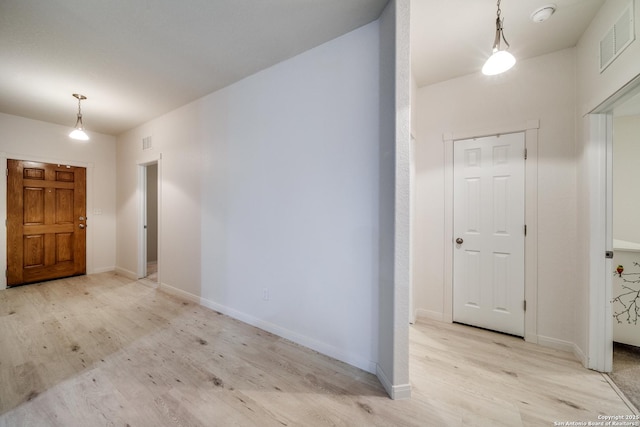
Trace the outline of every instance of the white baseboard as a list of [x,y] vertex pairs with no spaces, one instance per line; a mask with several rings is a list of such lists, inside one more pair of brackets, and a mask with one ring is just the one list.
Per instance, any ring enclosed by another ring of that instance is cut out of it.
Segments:
[[411,384],[392,385],[388,378],[384,372],[379,365],[376,365],[376,375],[387,392],[391,399],[396,400],[411,399]]
[[138,280],[137,273],[118,267],[115,267],[113,271],[117,274],[119,274],[133,280]]
[[574,349],[576,348],[575,344],[571,342],[549,337],[538,335],[537,340],[538,344],[546,347],[571,353],[574,353]]
[[422,309],[418,309],[416,310],[415,311],[415,317],[419,319],[420,318],[424,318],[439,321],[444,321],[444,313],[435,311]]
[[172,295],[180,297],[194,303],[201,305],[201,298],[193,294],[180,289],[165,283],[160,283],[159,288],[160,290]]
[[589,367],[588,366],[588,359],[585,354],[579,346],[574,343],[573,346],[573,353],[576,358],[580,361],[585,368]]
[[334,346],[313,339],[245,313],[196,295],[187,292],[162,282],[159,288],[161,290],[185,299],[226,315],[242,322],[266,331],[333,358],[366,371],[375,375],[377,365],[376,363],[345,351]]
[[112,266],[111,267],[107,267],[95,268],[91,271],[87,273],[89,274],[96,274],[108,272],[112,272],[116,270],[116,267]]

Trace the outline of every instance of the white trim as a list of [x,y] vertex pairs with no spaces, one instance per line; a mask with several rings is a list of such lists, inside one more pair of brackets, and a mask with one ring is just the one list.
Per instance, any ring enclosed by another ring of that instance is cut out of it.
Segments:
[[525,133],[525,146],[527,150],[527,159],[525,163],[525,223],[527,227],[527,235],[525,239],[525,297],[527,308],[525,315],[525,340],[534,343],[538,343],[537,326],[538,298],[538,137],[539,121],[528,121]]
[[578,345],[574,343],[573,346],[573,353],[576,358],[580,361],[583,366],[587,366],[588,360],[588,359],[586,355]]
[[607,235],[605,225],[607,221],[607,178],[607,144],[608,136],[611,132],[610,125],[611,120],[604,114],[592,114],[588,116],[589,126],[589,136],[585,147],[587,163],[587,174],[589,197],[589,260],[588,271],[589,293],[588,360],[587,368],[607,373],[612,367],[612,353],[613,329],[611,316],[607,315],[611,309],[610,297],[611,289],[607,289],[605,252]]
[[538,335],[537,337],[537,341],[539,345],[550,348],[566,352],[573,354],[576,347],[574,343],[568,341],[562,340],[556,338]]
[[396,400],[411,399],[411,384],[394,385],[391,384],[384,372],[379,365],[376,365],[376,375],[383,386],[392,400]]
[[96,274],[110,272],[115,272],[115,266],[111,266],[109,267],[97,268],[93,270],[93,272],[89,274]]
[[[42,157],[16,153],[0,152],[0,164],[7,170],[7,159],[38,162],[52,164],[63,164],[78,167],[82,167],[86,169],[86,199],[85,201],[86,213],[88,220],[93,211],[94,187],[94,163],[85,162]],[[94,269],[94,247],[95,241],[93,228],[89,222],[87,229],[86,238],[86,274],[97,273]],[[0,221],[6,224],[7,216],[7,208],[6,204],[7,196],[6,192],[7,186],[7,178],[6,173],[0,173]],[[6,252],[7,240],[6,227],[0,227],[0,272],[7,269],[7,256]],[[7,283],[5,274],[0,274],[0,290],[7,289]]]
[[528,152],[528,156],[525,165],[525,224],[527,224],[527,236],[525,240],[525,294],[527,302],[527,309],[525,313],[525,341],[537,343],[539,339],[537,335],[537,303],[538,281],[537,275],[538,265],[538,236],[537,217],[538,207],[537,203],[538,187],[538,138],[539,120],[529,120],[525,124],[478,130],[443,134],[444,152],[444,198],[445,202],[444,213],[444,271],[443,314],[442,319],[449,323],[453,322],[453,173],[453,145],[456,140],[476,138],[495,135],[525,132],[525,146]]
[[113,271],[117,274],[123,276],[132,280],[138,280],[137,273],[132,271],[121,268],[116,266]]
[[444,318],[444,313],[431,310],[420,309],[416,309],[414,314],[414,318],[417,320],[422,319],[429,319],[439,321],[445,321]]

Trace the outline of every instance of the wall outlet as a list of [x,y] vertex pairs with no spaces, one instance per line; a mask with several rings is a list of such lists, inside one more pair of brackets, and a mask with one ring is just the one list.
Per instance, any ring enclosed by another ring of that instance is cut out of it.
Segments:
[[265,301],[269,301],[270,297],[269,294],[269,290],[268,288],[264,288],[263,291],[263,300]]

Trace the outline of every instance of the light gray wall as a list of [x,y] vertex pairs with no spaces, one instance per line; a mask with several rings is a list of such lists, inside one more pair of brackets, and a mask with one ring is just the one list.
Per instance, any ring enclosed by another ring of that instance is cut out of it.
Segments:
[[[136,195],[137,165],[160,155],[161,180],[160,259],[162,287],[361,368],[375,372],[378,360],[380,227],[379,221],[380,155],[379,22],[374,22],[167,114],[118,137],[118,266],[121,272],[135,274],[137,252],[131,236],[136,236],[138,200]],[[146,136],[153,136],[154,152],[142,152],[140,140]]]

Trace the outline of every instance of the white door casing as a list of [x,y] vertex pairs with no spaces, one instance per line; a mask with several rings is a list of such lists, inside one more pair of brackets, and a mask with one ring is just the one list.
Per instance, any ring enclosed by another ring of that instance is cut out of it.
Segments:
[[[524,161],[525,133],[515,133],[502,135],[454,141],[453,224],[453,321],[520,336],[524,336],[525,297],[524,280],[525,168]],[[456,243],[456,239],[463,239],[461,244]]]

